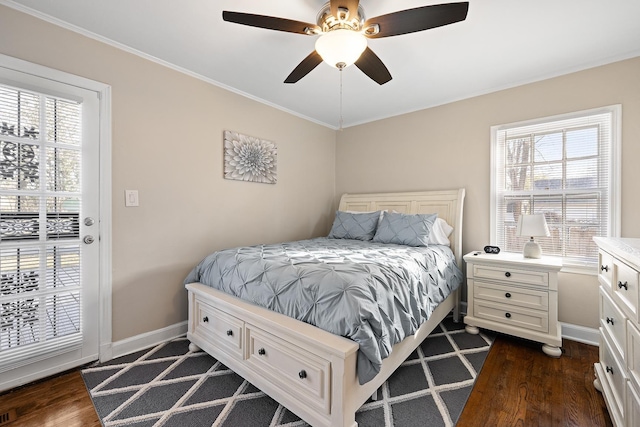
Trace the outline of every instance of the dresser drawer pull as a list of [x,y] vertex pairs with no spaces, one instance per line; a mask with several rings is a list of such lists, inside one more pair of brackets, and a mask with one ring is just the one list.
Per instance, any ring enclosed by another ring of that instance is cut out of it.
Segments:
[[264,348],[260,348],[258,351],[258,354],[262,356],[266,354],[266,352]]
[[507,298],[511,298],[512,295],[511,294],[507,292],[506,294],[505,292],[505,297]]
[[227,336],[233,336],[233,332],[230,328],[230,330],[227,330],[226,333]]
[[506,314],[505,312],[505,317],[507,318],[511,318],[511,313],[507,312]]
[[607,366],[606,368],[606,372],[611,373],[613,376],[614,371],[612,367]]
[[607,316],[606,321],[609,325],[609,323],[612,325],[614,325],[614,320],[615,319],[608,317]]
[[609,269],[608,265],[602,265],[601,267],[601,271],[603,271],[608,272],[609,270]]
[[511,273],[509,272],[505,272],[505,276],[508,277],[512,276],[511,275]]
[[202,320],[204,321],[202,322],[208,323],[209,321],[208,317],[206,315]]
[[299,373],[299,378],[301,379],[305,379],[307,376],[307,374],[305,370],[301,370]]
[[620,280],[618,283],[618,288],[622,289],[623,287],[626,290],[628,290],[628,283],[625,281],[623,284]]

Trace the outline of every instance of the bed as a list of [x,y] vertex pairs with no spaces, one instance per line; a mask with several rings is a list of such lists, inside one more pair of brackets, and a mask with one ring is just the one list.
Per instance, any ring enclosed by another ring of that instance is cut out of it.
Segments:
[[[373,363],[374,373],[362,369],[366,344],[361,347],[356,341],[309,324],[246,301],[202,283],[187,280],[189,307],[188,337],[192,350],[202,349],[229,367],[313,426],[356,426],[355,412],[384,382],[438,324],[452,311],[456,321],[459,316],[460,288],[455,288],[425,316],[424,323],[416,325],[414,330],[382,355],[380,363]],[[462,263],[461,236],[464,189],[399,193],[347,194],[342,196],[338,210],[344,212],[368,212],[383,211],[407,214],[435,214],[453,227],[449,240],[450,253],[459,267]],[[360,247],[359,242],[353,241],[340,250]],[[301,245],[314,247],[315,242],[302,241]],[[331,259],[323,263],[333,269]]]

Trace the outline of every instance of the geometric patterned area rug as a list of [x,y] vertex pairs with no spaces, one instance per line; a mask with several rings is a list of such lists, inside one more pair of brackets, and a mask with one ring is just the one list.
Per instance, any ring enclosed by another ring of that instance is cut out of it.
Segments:
[[[97,412],[104,426],[151,427],[200,427],[204,426],[237,427],[304,427],[309,425],[204,351],[189,352],[187,338],[180,338],[152,348],[89,367],[81,371],[82,375]],[[454,426],[468,398],[476,378],[488,353],[493,337],[482,332],[478,336],[465,333],[463,323],[454,323],[449,316],[440,324],[381,387],[376,401],[368,400],[355,415],[359,427],[369,426],[374,427]]]

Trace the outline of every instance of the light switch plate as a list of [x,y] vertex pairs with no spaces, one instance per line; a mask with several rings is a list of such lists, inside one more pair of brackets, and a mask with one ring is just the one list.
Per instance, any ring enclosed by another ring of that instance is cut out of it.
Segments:
[[128,207],[135,207],[139,206],[138,190],[125,190],[125,206]]

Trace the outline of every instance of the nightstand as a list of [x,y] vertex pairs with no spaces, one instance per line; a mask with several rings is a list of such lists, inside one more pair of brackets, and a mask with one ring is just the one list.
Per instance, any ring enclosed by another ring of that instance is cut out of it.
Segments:
[[480,327],[542,343],[542,349],[545,354],[554,357],[560,357],[562,344],[561,329],[558,320],[557,273],[563,267],[561,258],[544,256],[540,259],[525,258],[519,253],[486,254],[482,252],[472,252],[464,256],[466,263],[468,299],[467,314],[464,319],[467,333],[478,334]]

